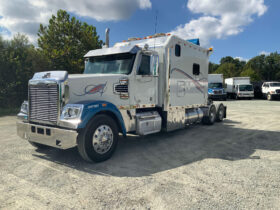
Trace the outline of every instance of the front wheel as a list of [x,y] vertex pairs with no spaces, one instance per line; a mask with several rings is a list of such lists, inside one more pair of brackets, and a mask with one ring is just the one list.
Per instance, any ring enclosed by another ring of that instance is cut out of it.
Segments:
[[271,94],[267,94],[267,100],[271,101],[272,99],[272,98]]
[[118,127],[115,121],[111,117],[102,114],[95,117],[79,135],[78,138],[78,150],[83,159],[87,161],[100,162],[104,161],[110,158],[113,154],[116,149],[118,141]]

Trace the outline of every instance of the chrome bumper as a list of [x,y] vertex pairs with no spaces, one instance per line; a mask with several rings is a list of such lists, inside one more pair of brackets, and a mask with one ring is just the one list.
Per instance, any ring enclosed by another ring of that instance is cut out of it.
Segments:
[[250,94],[246,95],[238,95],[239,98],[254,98],[254,95],[252,94],[248,95]]
[[77,145],[77,137],[78,133],[76,131],[58,128],[50,127],[39,125],[18,121],[17,124],[17,135],[23,139],[33,142],[58,148],[62,149],[66,149],[74,147]]

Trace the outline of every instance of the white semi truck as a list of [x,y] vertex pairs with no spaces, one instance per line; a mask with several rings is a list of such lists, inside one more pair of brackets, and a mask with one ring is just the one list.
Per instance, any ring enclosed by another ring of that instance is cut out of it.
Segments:
[[238,99],[242,98],[246,98],[250,99],[254,98],[254,93],[253,86],[250,81],[250,77],[232,77],[234,78],[229,78],[225,79],[226,89],[227,95],[228,93],[228,97]]
[[29,88],[28,101],[24,102],[18,115],[17,132],[19,136],[37,147],[49,146],[64,149],[72,148],[77,146],[80,154],[85,160],[98,162],[103,161],[111,157],[117,146],[119,133],[125,136],[130,133],[141,135],[146,135],[163,131],[171,131],[183,128],[187,125],[197,123],[212,124],[216,121],[222,121],[226,116],[226,107],[222,104],[216,104],[208,103],[207,91],[208,85],[207,81],[208,75],[208,58],[212,50],[205,49],[197,45],[173,35],[165,34],[158,34],[141,39],[134,39],[116,44],[109,48],[108,37],[106,37],[106,48],[89,51],[85,56],[85,67],[84,74],[76,74],[70,75],[65,71],[52,71],[36,73],[29,82]]
[[223,86],[223,74],[209,74],[208,77],[208,95],[209,99],[216,100],[216,99],[221,100],[226,100],[227,98],[227,94]]

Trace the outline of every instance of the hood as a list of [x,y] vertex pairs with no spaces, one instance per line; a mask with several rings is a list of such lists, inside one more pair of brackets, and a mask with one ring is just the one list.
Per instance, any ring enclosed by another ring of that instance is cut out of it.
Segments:
[[[107,101],[116,104],[123,104],[123,101],[120,102],[120,95],[115,89],[116,85],[120,84],[120,82],[124,80],[128,80],[127,75],[113,74],[74,74],[68,76],[69,96],[69,103],[78,103],[84,101]],[[124,102],[125,104],[128,102]]]
[[273,91],[280,90],[280,87],[271,87],[270,86],[269,91]]

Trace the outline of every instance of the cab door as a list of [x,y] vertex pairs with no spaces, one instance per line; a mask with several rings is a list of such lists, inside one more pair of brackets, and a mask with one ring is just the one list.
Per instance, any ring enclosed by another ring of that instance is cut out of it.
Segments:
[[136,105],[136,107],[142,108],[153,107],[157,105],[158,101],[158,74],[159,58],[157,54],[148,54],[140,53],[138,59],[138,65],[135,72],[133,82],[130,83],[130,87],[132,92],[131,99],[131,105]]

